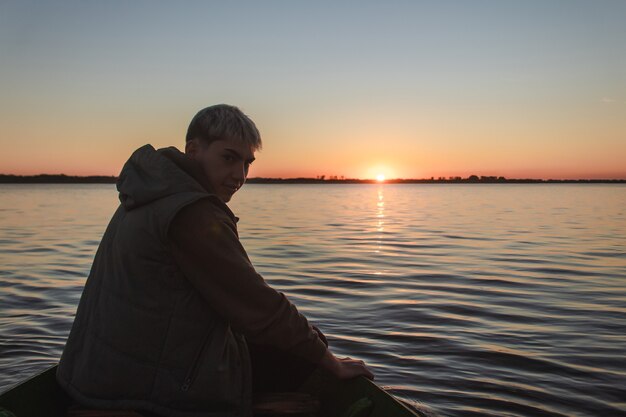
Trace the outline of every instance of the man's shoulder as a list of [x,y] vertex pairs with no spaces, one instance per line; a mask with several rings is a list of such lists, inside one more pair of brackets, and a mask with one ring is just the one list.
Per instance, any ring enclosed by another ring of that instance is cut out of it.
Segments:
[[237,219],[227,206],[216,197],[212,195],[208,195],[182,208],[175,216],[172,223],[172,227],[176,229],[191,230],[220,227],[227,226],[237,234],[237,229],[236,225]]
[[195,213],[206,218],[214,218],[231,223],[236,223],[236,218],[232,212],[225,203],[223,203],[217,196],[210,194],[205,197],[197,201],[190,205],[197,212]]

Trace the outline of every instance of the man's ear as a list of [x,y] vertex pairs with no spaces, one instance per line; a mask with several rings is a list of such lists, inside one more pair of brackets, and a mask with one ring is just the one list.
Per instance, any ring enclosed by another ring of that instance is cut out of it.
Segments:
[[185,152],[188,156],[192,157],[196,156],[199,150],[199,147],[198,140],[194,138],[186,143],[185,148]]

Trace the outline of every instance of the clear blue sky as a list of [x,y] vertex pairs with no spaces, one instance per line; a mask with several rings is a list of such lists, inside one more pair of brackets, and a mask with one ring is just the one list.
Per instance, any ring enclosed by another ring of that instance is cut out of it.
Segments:
[[371,177],[380,171],[390,177],[422,177],[471,174],[543,177],[626,177],[626,13],[626,1],[493,1],[295,2],[150,2],[146,1],[64,2],[0,1],[0,173],[65,172],[69,174],[116,174],[131,151],[145,143],[182,146],[186,125],[196,111],[207,105],[223,102],[238,105],[257,122],[266,143],[251,176],[342,175],[350,177]]

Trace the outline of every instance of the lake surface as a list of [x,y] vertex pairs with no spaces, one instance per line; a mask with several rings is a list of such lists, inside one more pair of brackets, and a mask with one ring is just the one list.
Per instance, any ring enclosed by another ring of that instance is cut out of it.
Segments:
[[[626,186],[617,184],[395,185],[272,185],[250,184],[236,195],[230,206],[240,218],[239,232],[251,259],[270,284],[284,292],[326,334],[336,354],[364,359],[373,368],[377,381],[399,397],[442,416],[626,416]],[[118,201],[114,185],[9,185],[0,185],[0,391],[56,362],[63,348],[96,248]]]

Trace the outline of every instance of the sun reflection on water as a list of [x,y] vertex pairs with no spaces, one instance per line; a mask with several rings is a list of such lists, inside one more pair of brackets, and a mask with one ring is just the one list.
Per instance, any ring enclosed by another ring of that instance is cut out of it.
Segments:
[[378,189],[377,194],[378,199],[377,203],[376,216],[377,221],[376,225],[376,229],[378,233],[377,238],[377,248],[374,253],[379,253],[382,247],[383,231],[384,233],[385,206],[383,190],[382,184]]

